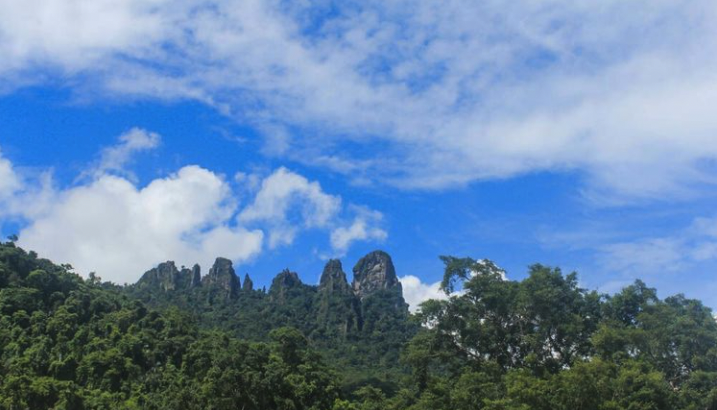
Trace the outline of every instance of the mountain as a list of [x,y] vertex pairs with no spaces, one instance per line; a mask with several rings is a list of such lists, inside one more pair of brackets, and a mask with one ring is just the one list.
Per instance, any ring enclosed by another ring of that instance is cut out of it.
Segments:
[[580,288],[576,273],[564,274],[559,269],[534,264],[522,281],[507,281],[491,262],[445,256],[444,288],[460,284],[461,291],[444,300],[426,301],[416,315],[408,314],[389,254],[374,251],[357,261],[350,284],[339,260],[326,263],[318,287],[304,284],[297,273],[287,269],[275,276],[269,291],[254,290],[248,277],[241,283],[229,260],[219,258],[203,278],[199,267],[188,269],[167,261],[146,272],[136,284],[127,287],[102,282],[94,274],[84,280],[67,265],[59,266],[9,242],[0,244],[0,410],[31,409],[98,410],[102,409],[387,410],[519,410],[586,409],[717,410],[717,325],[711,309],[681,294],[661,299],[640,280],[611,296]]
[[402,294],[402,290],[401,285],[397,278],[394,266],[390,256],[386,252],[380,251],[374,251],[361,258],[353,268],[354,277],[352,287],[355,295],[363,300],[364,298],[383,290],[393,290],[398,294]]
[[154,289],[167,292],[182,289],[191,289],[200,286],[200,269],[199,265],[195,265],[191,270],[183,267],[179,271],[173,261],[167,261],[148,271],[141,277],[137,284],[138,287],[148,289]]
[[[193,315],[178,309],[156,310],[131,297],[121,287],[99,282],[94,276],[86,281],[63,266],[59,266],[8,243],[0,243],[0,409],[55,409],[59,410],[142,409],[153,410],[176,409],[198,410],[211,409],[302,409],[331,410],[340,398],[340,377],[332,371],[299,331],[289,328],[278,328],[269,334],[265,342],[248,342],[218,329],[202,330]],[[198,290],[195,270],[176,269],[173,263],[167,262],[147,272],[137,284],[135,288],[165,293]],[[230,295],[235,282],[227,276],[229,264],[219,260],[205,285],[214,287],[223,295]]]
[[223,300],[232,299],[237,297],[241,286],[240,281],[233,268],[231,260],[224,258],[218,257],[209,271],[207,275],[201,278],[201,282],[202,288],[209,292],[209,296],[212,300],[217,297]]
[[[276,275],[267,291],[255,289],[247,273],[243,288],[230,260],[219,257],[205,276],[201,277],[198,285],[186,286],[181,272],[175,273],[174,262],[166,262],[146,272],[137,283],[124,289],[127,295],[158,309],[178,308],[194,317],[206,329],[220,328],[242,339],[266,342],[272,330],[287,325],[299,330],[333,362],[342,363],[351,384],[362,385],[370,380],[389,389],[397,389],[396,380],[406,373],[406,366],[400,363],[400,350],[418,330],[418,326],[408,321],[409,314],[390,254],[382,251],[374,251],[361,258],[353,268],[353,279],[350,285],[340,260],[332,259],[325,264],[318,286],[304,284],[296,272],[286,269]],[[383,374],[377,380],[376,373]]]
[[[404,321],[408,316],[408,306],[403,299],[402,290],[390,255],[383,251],[373,251],[360,259],[353,268],[353,282],[349,284],[340,259],[328,260],[320,277],[319,286],[304,285],[297,273],[286,269],[275,276],[267,293],[253,289],[253,284],[247,273],[243,288],[230,260],[219,257],[206,275],[198,279],[200,270],[197,264],[191,271],[187,269],[177,270],[173,261],[165,262],[146,272],[135,285],[128,287],[128,293],[149,303],[159,306],[170,304],[185,306],[188,299],[199,303],[205,307],[211,306],[212,311],[236,305],[235,316],[260,311],[282,310],[286,317],[280,322],[303,329],[310,336],[345,339],[350,335],[362,334],[365,323],[372,332],[377,322],[393,317]],[[268,333],[268,328],[261,333]]]

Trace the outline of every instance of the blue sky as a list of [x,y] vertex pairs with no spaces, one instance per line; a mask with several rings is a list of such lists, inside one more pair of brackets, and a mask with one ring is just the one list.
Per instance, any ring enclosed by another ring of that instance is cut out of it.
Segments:
[[411,304],[436,294],[442,269],[438,254],[491,258],[514,279],[523,278],[529,265],[537,262],[579,271],[582,286],[611,293],[639,277],[666,295],[682,292],[717,308],[717,219],[716,204],[717,123],[711,107],[717,106],[717,6],[710,1],[580,2],[556,0],[536,2],[305,2],[116,0],[59,2],[44,0],[33,6],[4,1],[0,28],[0,142],[0,228],[4,235],[18,233],[20,244],[60,262],[71,262],[82,275],[92,270],[119,283],[135,281],[143,271],[166,259],[207,266],[215,256],[226,256],[263,286],[285,266],[297,271],[307,283],[316,282],[327,257],[342,257],[347,272],[365,252],[381,247],[392,254]]

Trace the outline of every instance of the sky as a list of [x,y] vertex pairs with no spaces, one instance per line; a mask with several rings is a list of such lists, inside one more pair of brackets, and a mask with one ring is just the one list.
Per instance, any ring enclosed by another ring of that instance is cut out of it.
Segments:
[[216,256],[231,257],[239,274],[248,273],[262,287],[284,267],[297,271],[306,283],[316,284],[327,258],[341,258],[348,274],[359,257],[376,248],[391,253],[412,310],[425,298],[441,296],[437,284],[443,274],[439,254],[490,259],[507,271],[508,280],[524,279],[531,264],[540,263],[579,273],[580,286],[612,294],[639,277],[665,297],[679,292],[717,308],[717,16],[717,3],[710,0],[599,0],[445,1],[107,0],[0,0],[0,207],[0,234],[19,236],[18,244],[58,263],[70,263],[81,276],[91,272],[116,283],[133,283],[147,270],[166,259],[188,266],[198,262],[206,271]]

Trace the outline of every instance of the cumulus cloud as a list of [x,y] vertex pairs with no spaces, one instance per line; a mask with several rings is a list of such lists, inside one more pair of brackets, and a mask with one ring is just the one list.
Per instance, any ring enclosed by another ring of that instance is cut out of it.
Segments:
[[90,183],[57,192],[45,213],[33,220],[19,233],[21,246],[41,252],[43,256],[59,261],[71,262],[78,271],[84,274],[94,270],[106,280],[118,283],[133,282],[140,273],[162,260],[173,259],[182,264],[189,265],[198,262],[205,267],[210,266],[211,260],[220,254],[241,263],[260,253],[263,235],[261,230],[249,230],[229,224],[234,207],[227,184],[216,174],[196,166],[188,166],[165,178],[155,180],[145,187],[138,187],[128,180],[117,176],[104,175]]
[[281,167],[262,181],[261,186],[252,203],[242,210],[237,219],[243,223],[265,223],[269,225],[269,246],[273,248],[282,244],[291,244],[300,228],[323,228],[333,221],[341,209],[341,198],[325,193],[318,182],[311,182],[304,177]]
[[378,226],[384,217],[380,212],[358,207],[353,207],[356,214],[351,224],[347,226],[340,226],[332,231],[330,237],[331,244],[337,256],[344,256],[349,247],[353,242],[370,240],[375,241],[384,241],[388,236],[387,231]]
[[[134,283],[142,272],[159,262],[170,259],[187,266],[199,262],[206,270],[216,256],[225,256],[240,264],[257,257],[265,246],[265,231],[269,237],[269,248],[291,243],[299,232],[306,229],[321,229],[327,232],[339,221],[343,210],[340,197],[325,193],[318,183],[281,167],[263,179],[255,174],[237,173],[232,185],[223,176],[196,165],[186,166],[163,178],[157,178],[142,186],[132,179],[125,166],[137,152],[155,148],[160,142],[159,135],[140,129],[133,129],[119,137],[119,143],[102,151],[99,162],[93,166],[73,185],[66,187],[56,186],[49,171],[34,179],[20,177],[10,161],[0,156],[0,217],[24,220],[19,236],[19,245],[61,263],[70,263],[83,275],[95,270],[103,279],[119,283]],[[251,193],[250,202],[242,208],[233,186],[237,183],[241,189]],[[350,210],[360,210],[359,219],[376,218],[379,213],[368,209],[351,206]],[[363,239],[378,238],[375,233]],[[350,246],[351,239],[341,246]],[[371,226],[369,233],[379,228]]]
[[[573,170],[585,176],[585,195],[604,201],[691,195],[696,187],[716,182],[711,164],[717,159],[717,146],[713,143],[717,122],[709,107],[717,104],[717,3],[707,0],[685,2],[643,0],[633,3],[609,0],[598,4],[565,0],[515,2],[453,0],[439,3],[412,0],[331,3],[315,2],[290,3],[253,0],[208,0],[196,2],[157,0],[40,1],[24,2],[0,0],[3,11],[0,21],[0,89],[51,79],[84,76],[85,91],[164,99],[196,99],[238,118],[257,118],[256,127],[266,131],[267,154],[301,160],[319,158],[316,164],[354,176],[362,183],[376,181],[413,188],[435,188],[538,171]],[[339,143],[348,141],[364,148],[347,153]],[[381,148],[381,161],[376,161],[376,146]]]
[[443,300],[447,299],[448,297],[444,292],[440,290],[440,281],[431,284],[422,282],[420,278],[412,275],[408,275],[398,278],[402,285],[404,299],[409,304],[409,308],[411,312],[415,313],[418,309],[421,303],[430,299]]

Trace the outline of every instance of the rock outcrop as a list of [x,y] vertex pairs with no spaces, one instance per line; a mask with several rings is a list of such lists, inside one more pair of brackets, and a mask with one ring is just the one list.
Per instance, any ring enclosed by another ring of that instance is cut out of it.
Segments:
[[169,261],[158,264],[158,266],[144,273],[136,285],[140,288],[152,288],[159,289],[165,292],[186,289],[188,289],[194,286],[194,279],[192,270],[183,268],[180,272],[173,261]]
[[293,296],[299,294],[302,288],[309,286],[304,285],[296,272],[290,271],[289,269],[285,269],[277,275],[273,280],[268,293],[271,300],[277,302],[282,303]]
[[254,287],[253,286],[253,282],[247,273],[244,278],[242,290],[247,291],[252,291]]
[[204,301],[210,304],[233,303],[237,301],[241,307],[266,303],[267,309],[276,309],[288,323],[295,321],[299,323],[312,322],[322,338],[346,338],[355,333],[385,331],[396,323],[401,323],[408,315],[408,307],[403,298],[401,284],[398,279],[391,257],[384,251],[374,251],[361,258],[353,269],[353,281],[349,283],[340,260],[332,259],[327,262],[322,272],[318,286],[311,286],[303,283],[296,272],[286,269],[281,272],[273,279],[269,291],[255,291],[252,279],[246,274],[242,283],[236,274],[231,260],[219,257],[203,278],[198,264],[188,268],[177,269],[175,263],[170,261],[162,263],[145,273],[133,289],[148,300],[171,298],[173,293],[184,294],[179,299],[182,303]]
[[280,273],[273,279],[270,291],[275,290],[285,289],[301,285],[302,283],[297,273],[289,270],[290,269],[285,269]]
[[362,324],[361,315],[361,306],[359,298],[355,296],[347,280],[340,261],[333,258],[327,262],[321,275],[316,304],[317,310],[317,321],[324,333],[324,337],[344,339],[351,333],[360,330]]
[[199,265],[195,264],[192,268],[192,279],[191,286],[192,288],[201,286],[201,269]]
[[398,293],[402,294],[402,287],[396,275],[395,268],[390,256],[386,252],[380,251],[373,251],[359,260],[353,269],[354,276],[352,286],[354,293],[362,300],[368,296],[382,290],[394,290]]
[[231,260],[221,257],[216,259],[215,263],[204,278],[202,278],[202,286],[208,288],[214,295],[218,294],[228,298],[233,298],[237,296],[240,288],[240,281],[233,268]]
[[343,270],[341,261],[337,259],[330,259],[325,266],[320,279],[319,290],[331,293],[340,293],[342,294],[350,292],[350,287],[346,278],[346,275]]

